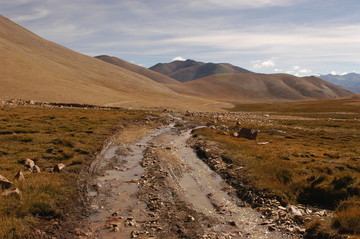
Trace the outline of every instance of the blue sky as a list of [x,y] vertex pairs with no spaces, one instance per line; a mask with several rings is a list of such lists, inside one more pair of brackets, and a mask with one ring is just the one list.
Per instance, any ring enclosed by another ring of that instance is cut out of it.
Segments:
[[44,38],[79,52],[92,56],[104,54],[114,56],[142,66],[149,67],[160,62],[169,62],[175,59],[191,59],[207,62],[227,62],[256,72],[269,73],[283,72],[301,76],[331,73],[360,72],[360,0],[182,0],[23,0],[1,0],[1,15],[2,15],[27,28]]

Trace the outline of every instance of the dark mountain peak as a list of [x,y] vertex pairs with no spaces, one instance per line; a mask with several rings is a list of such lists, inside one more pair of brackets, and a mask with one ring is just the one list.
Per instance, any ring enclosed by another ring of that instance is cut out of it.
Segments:
[[245,69],[232,65],[228,63],[211,63],[213,62],[205,63],[189,59],[184,61],[175,61],[168,63],[159,63],[149,68],[150,69],[169,76],[179,81],[184,82],[190,81],[201,78],[211,75],[215,74],[234,73],[253,73]]

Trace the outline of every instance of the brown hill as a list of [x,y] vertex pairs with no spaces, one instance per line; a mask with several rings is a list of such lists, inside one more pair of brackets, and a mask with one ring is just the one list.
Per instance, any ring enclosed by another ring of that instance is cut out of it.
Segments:
[[174,61],[170,63],[159,63],[149,68],[154,71],[158,72],[171,77],[179,81],[184,82],[190,81],[202,78],[211,75],[215,74],[232,73],[253,73],[245,69],[226,63],[209,63],[199,62],[192,60],[187,60],[185,61]]
[[196,110],[204,110],[204,107],[218,106],[219,103],[178,94],[146,77],[124,69],[73,51],[43,39],[4,17],[0,16],[0,57],[1,61],[0,68],[0,97],[4,99],[11,98],[33,99],[39,101],[82,103],[101,105],[121,106],[141,108],[146,107],[165,107],[186,108]]
[[180,84],[180,82],[170,77],[157,72],[131,63],[127,61],[118,58],[105,55],[102,55],[94,57],[101,60],[121,67],[128,70],[139,74],[147,77],[159,83],[166,84]]
[[171,86],[171,89],[189,95],[195,95],[212,99],[227,101],[255,102],[262,101],[295,101],[306,100],[323,99],[348,96],[353,95],[353,93],[330,83],[315,77],[300,77],[284,74],[217,74],[184,83],[180,86]]

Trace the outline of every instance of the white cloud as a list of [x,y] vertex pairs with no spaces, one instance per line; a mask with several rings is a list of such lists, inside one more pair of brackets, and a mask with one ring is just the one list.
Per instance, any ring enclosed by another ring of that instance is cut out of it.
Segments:
[[15,16],[13,19],[15,21],[23,22],[24,21],[28,21],[37,20],[45,17],[49,15],[50,13],[51,12],[47,9],[43,9],[37,8],[32,11],[34,12],[24,15]]
[[307,69],[301,69],[297,72],[302,75],[310,74],[312,71],[313,70]]
[[182,58],[184,57],[178,56],[176,57],[175,57],[171,60],[174,61],[184,61],[187,59]]
[[311,69],[307,69],[302,67],[298,65],[296,65],[291,67],[291,70],[284,71],[288,74],[291,74],[297,76],[308,76],[310,75],[312,71]]
[[271,68],[276,66],[274,65],[276,65],[274,60],[272,59],[268,59],[270,60],[260,61],[262,60],[257,60],[251,61],[252,67],[256,69],[267,68]]
[[[334,75],[345,75],[349,73],[347,72],[341,72],[331,71],[331,73],[329,74]],[[354,70],[353,72],[355,72]]]
[[[111,1],[110,5],[104,1],[92,0],[64,1],[48,0],[1,0],[2,14],[47,39],[83,53],[90,53],[126,56],[148,65],[170,59],[174,56],[184,55],[191,59],[206,61],[233,63],[241,67],[259,69],[265,72],[284,72],[289,71],[299,74],[308,74],[309,66],[317,72],[327,73],[334,69],[349,72],[360,64],[359,51],[360,25],[356,11],[349,11],[356,8],[350,4],[344,4],[340,1],[326,1],[310,4],[310,0],[182,0],[174,1],[158,0],[152,1],[132,0]],[[320,10],[326,9],[326,5],[332,7],[341,6],[346,17],[315,14]],[[295,65],[304,66],[293,70]],[[262,59],[256,62],[252,59]]]

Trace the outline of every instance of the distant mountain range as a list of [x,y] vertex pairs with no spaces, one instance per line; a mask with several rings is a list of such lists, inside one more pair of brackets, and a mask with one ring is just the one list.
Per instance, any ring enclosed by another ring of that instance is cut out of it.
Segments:
[[190,60],[158,64],[148,69],[111,56],[99,56],[95,58],[81,54],[46,40],[38,36],[4,17],[0,16],[0,57],[1,61],[0,70],[0,99],[7,99],[13,98],[48,102],[77,103],[112,106],[119,106],[143,109],[154,108],[158,109],[167,108],[179,110],[206,111],[217,111],[234,106],[233,103],[254,102],[294,101],[324,99],[349,96],[353,93],[318,78],[312,77],[299,77],[283,74],[258,74],[227,63],[207,63]]
[[148,69],[145,69],[114,57],[104,56],[98,56],[97,58],[117,65],[144,75],[152,79],[157,82],[164,84],[169,88],[174,91],[181,94],[195,96],[215,100],[237,102],[280,101],[293,101],[334,98],[348,96],[353,93],[316,77],[300,77],[284,74],[262,74],[254,73],[242,68],[225,63],[210,63],[198,62],[193,60],[179,61],[175,61],[168,63],[160,63]]
[[318,77],[334,84],[341,86],[347,89],[357,93],[360,93],[360,74],[354,73],[347,73],[349,74],[341,75],[335,75],[329,74],[325,75],[321,75]]
[[181,82],[185,82],[190,81],[202,78],[211,75],[217,74],[236,73],[252,73],[251,71],[232,65],[228,63],[208,63],[200,62],[189,59],[185,61],[174,61],[170,63],[159,63],[149,68],[154,71],[158,72],[171,77]]
[[211,110],[232,106],[229,104],[180,94],[157,82],[143,75],[136,73],[136,70],[126,69],[76,52],[46,40],[0,15],[0,57],[1,61],[0,70],[0,99],[9,99],[13,98],[46,102],[76,103],[137,108],[168,108],[182,110]]

